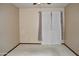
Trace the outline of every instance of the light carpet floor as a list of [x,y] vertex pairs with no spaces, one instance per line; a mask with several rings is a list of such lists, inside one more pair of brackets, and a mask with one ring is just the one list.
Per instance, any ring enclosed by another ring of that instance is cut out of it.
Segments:
[[17,47],[6,56],[75,56],[75,54],[68,49],[68,48],[63,45],[42,45],[28,44],[21,44]]

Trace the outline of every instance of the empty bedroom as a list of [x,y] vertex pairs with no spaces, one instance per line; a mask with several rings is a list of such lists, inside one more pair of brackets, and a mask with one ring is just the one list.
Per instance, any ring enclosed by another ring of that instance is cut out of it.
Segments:
[[79,25],[78,27],[79,23],[79,3],[0,3],[0,56],[78,56],[79,54]]

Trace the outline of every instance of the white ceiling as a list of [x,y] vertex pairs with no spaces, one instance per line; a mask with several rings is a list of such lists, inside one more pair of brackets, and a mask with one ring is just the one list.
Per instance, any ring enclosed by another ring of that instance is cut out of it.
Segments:
[[70,3],[55,3],[49,4],[43,3],[35,5],[32,4],[34,3],[14,3],[12,4],[19,8],[23,8],[30,7],[50,7],[48,8],[53,7],[58,8],[62,8],[68,5]]

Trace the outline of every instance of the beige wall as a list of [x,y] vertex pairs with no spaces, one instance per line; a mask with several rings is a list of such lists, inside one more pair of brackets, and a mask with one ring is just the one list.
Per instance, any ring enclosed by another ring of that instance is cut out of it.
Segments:
[[3,54],[4,54],[15,46],[19,43],[19,27],[18,29],[19,25],[19,12],[18,8],[14,7],[13,5],[7,4],[0,4],[0,55]]
[[23,43],[38,43],[38,39],[37,41],[38,37],[38,23],[39,25],[38,20],[39,22],[38,17],[39,19],[38,14],[38,9],[34,8],[23,8],[25,9],[20,9],[19,11],[20,17],[19,15],[20,19],[19,17],[20,21],[20,42]]
[[79,55],[79,4],[71,4],[65,8],[65,17],[66,15],[65,20],[65,44],[66,44]]
[[[39,23],[39,11],[62,11],[64,13],[64,8],[20,8],[19,12],[20,26],[20,42],[23,43],[39,43],[38,39],[38,35]],[[63,14],[63,15],[64,15],[65,14]],[[64,20],[64,17],[63,18]]]

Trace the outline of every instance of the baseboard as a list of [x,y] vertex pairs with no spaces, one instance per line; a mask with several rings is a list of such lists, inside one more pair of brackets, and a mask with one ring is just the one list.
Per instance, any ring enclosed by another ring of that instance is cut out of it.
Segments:
[[5,56],[15,49],[16,47],[20,45],[20,43],[18,44],[10,50],[5,54],[2,56]]
[[21,44],[42,44],[40,43],[18,43]]
[[63,44],[70,50],[77,56],[79,56],[76,52],[72,50],[69,46],[64,43]]

